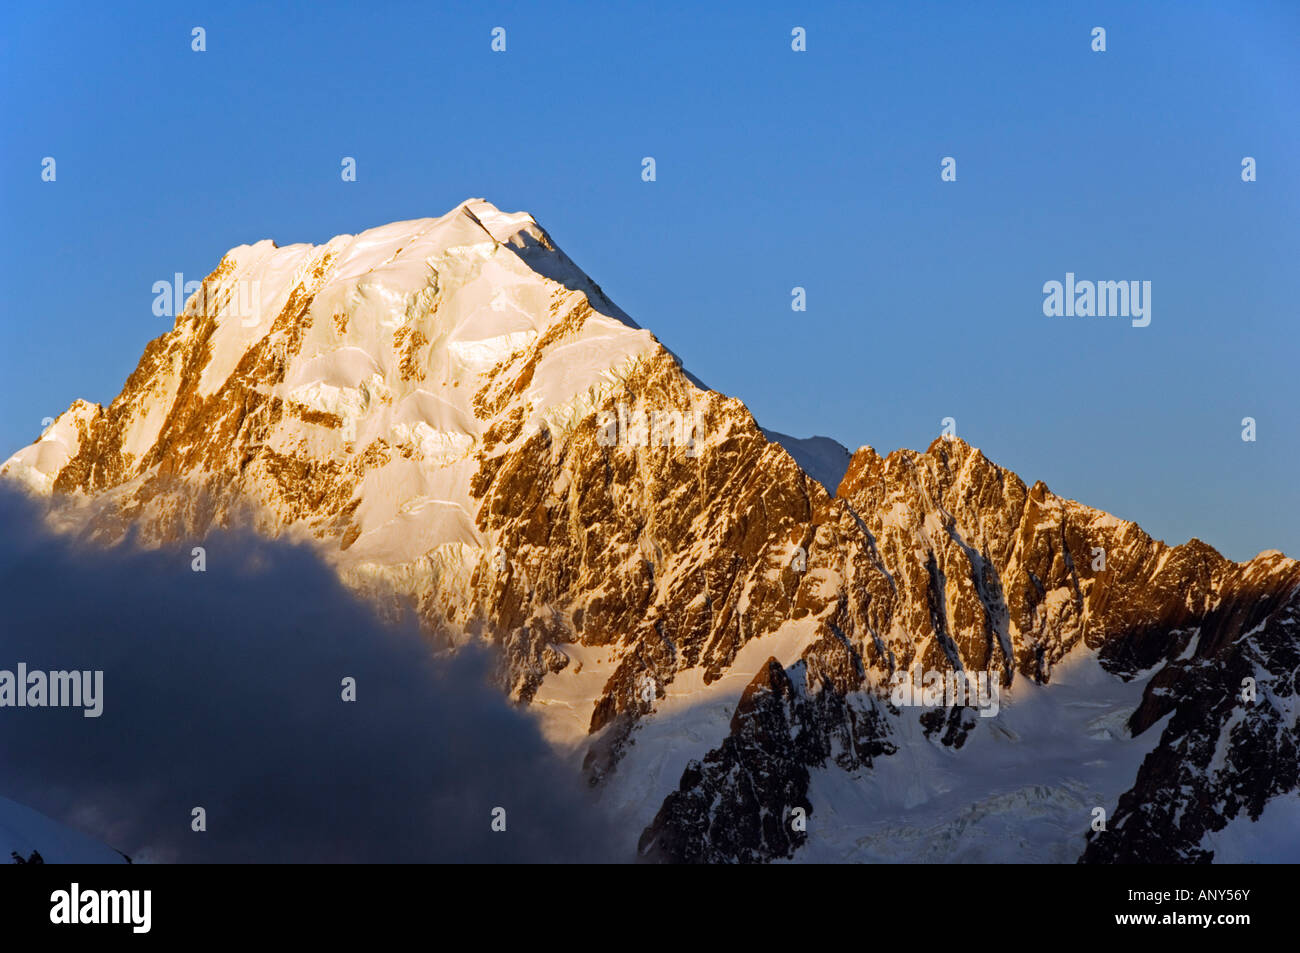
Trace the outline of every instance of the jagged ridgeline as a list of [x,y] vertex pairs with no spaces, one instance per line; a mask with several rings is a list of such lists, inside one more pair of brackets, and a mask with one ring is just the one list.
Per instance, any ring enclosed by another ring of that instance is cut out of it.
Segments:
[[[886,455],[765,433],[740,401],[709,390],[577,268],[531,217],[471,199],[440,218],[395,223],[317,246],[262,243],[232,249],[189,299],[170,331],[151,342],[120,394],[107,408],[79,400],[2,469],[7,477],[66,503],[63,522],[96,541],[197,542],[213,527],[252,525],[265,534],[311,540],[347,583],[388,609],[411,604],[440,646],[484,638],[499,646],[502,689],[534,710],[548,738],[627,820],[627,855],[659,860],[896,859],[965,857],[953,831],[980,831],[1024,860],[1209,860],[1231,825],[1272,817],[1297,788],[1296,728],[1298,563],[1274,552],[1235,564],[1198,541],[1170,548],[1131,524],[1026,483],[956,438]],[[970,700],[900,703],[890,687],[911,670],[985,677],[1001,694],[1002,709],[988,718]]]

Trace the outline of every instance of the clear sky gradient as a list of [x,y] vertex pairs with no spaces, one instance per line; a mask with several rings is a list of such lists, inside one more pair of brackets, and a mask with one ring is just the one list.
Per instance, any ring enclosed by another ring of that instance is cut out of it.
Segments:
[[[16,451],[77,397],[108,403],[149,341],[171,326],[152,312],[154,281],[206,276],[229,247],[262,239],[317,242],[394,220],[440,215],[471,195],[532,213],[581,267],[710,386],[743,399],[764,426],[795,435],[827,434],[852,447],[924,449],[951,415],[960,435],[1026,479],[1132,520],[1172,544],[1196,535],[1237,560],[1274,547],[1300,557],[1300,421],[1296,288],[1300,274],[1300,3],[1149,3],[728,4],[462,3],[119,5],[7,3],[0,12],[0,281],[0,456]],[[1083,279],[1152,281],[1152,321],[1044,317],[1042,285],[1070,271]],[[358,182],[340,180],[341,157],[357,158]],[[1242,157],[1257,158],[1258,182],[1241,182]],[[957,159],[957,182],[939,181],[943,156]],[[807,288],[807,313],[791,312],[792,287]],[[790,50],[792,27],[807,28],[807,52]],[[1107,52],[1090,50],[1092,27],[1107,28]],[[658,181],[641,181],[641,157],[656,158]],[[57,182],[41,182],[42,157],[57,159]],[[494,26],[506,28],[507,52],[489,49]],[[192,27],[205,27],[207,52],[191,51]],[[1258,441],[1241,440],[1244,416],[1257,419]]]

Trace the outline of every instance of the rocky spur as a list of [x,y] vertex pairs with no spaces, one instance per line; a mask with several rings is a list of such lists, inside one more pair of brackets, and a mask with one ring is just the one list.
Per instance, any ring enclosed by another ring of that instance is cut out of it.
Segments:
[[103,707],[103,671],[51,671],[29,670],[25,662],[19,662],[15,670],[0,670],[0,708],[17,707],[82,707],[84,717],[99,717]]

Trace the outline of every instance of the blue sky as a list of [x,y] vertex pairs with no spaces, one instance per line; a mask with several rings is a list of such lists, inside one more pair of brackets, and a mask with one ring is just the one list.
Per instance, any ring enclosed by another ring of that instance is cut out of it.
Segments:
[[[1300,556],[1300,412],[1295,288],[1300,226],[1300,4],[1267,2],[1118,4],[958,3],[596,6],[588,3],[316,4],[6,5],[0,15],[0,281],[0,452],[16,451],[77,396],[108,403],[167,320],[152,314],[154,281],[205,276],[230,246],[262,239],[316,242],[394,220],[441,214],[471,195],[533,214],[586,272],[711,386],[744,399],[763,425],[796,435],[827,434],[850,446],[925,448],[951,415],[959,434],[1026,479],[1132,520],[1171,544],[1197,535],[1235,559],[1272,547]],[[1085,279],[1152,281],[1152,321],[1044,317],[1042,285],[1070,271]],[[957,158],[957,182],[940,182],[941,157]],[[790,51],[791,27],[807,28],[807,52]],[[1241,182],[1241,158],[1257,158],[1258,182]],[[340,180],[341,157],[357,158],[358,181]],[[808,311],[791,312],[792,287],[807,288]],[[641,181],[641,157],[656,157],[657,182]],[[1107,52],[1090,50],[1092,27],[1107,28]],[[42,157],[56,157],[57,181],[41,182]],[[507,52],[489,49],[494,26],[506,27]],[[190,50],[193,26],[206,28],[207,52]],[[1241,441],[1244,416],[1257,419],[1258,440]]]

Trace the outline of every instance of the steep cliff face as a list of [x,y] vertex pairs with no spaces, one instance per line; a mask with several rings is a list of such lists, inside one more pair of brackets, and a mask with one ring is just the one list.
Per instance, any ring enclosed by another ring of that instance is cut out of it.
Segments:
[[[1131,788],[1120,799],[1114,821],[1105,831],[1090,832],[1084,862],[1207,862],[1215,859],[1211,836],[1240,816],[1257,822],[1271,798],[1289,796],[1293,802],[1300,784],[1300,704],[1296,703],[1300,685],[1300,579],[1296,562],[1269,552],[1242,566],[1215,559],[1212,605],[1206,614],[1184,622],[1168,642],[1185,649],[1168,648],[1128,725],[1135,734],[1150,731],[1169,715],[1156,747],[1145,759]],[[1118,674],[1127,674],[1136,659],[1150,658],[1160,635],[1152,628],[1136,628],[1107,644],[1102,656]]]
[[[1197,541],[1170,549],[1128,523],[1026,484],[959,440],[937,439],[926,452],[858,450],[834,495],[825,486],[839,467],[835,451],[762,431],[742,403],[706,389],[576,267],[531,217],[472,199],[441,218],[402,222],[313,246],[246,245],[229,252],[106,408],[78,401],[2,472],[65,502],[64,519],[98,540],[199,541],[210,528],[246,522],[269,534],[311,540],[349,583],[385,606],[412,605],[440,645],[481,637],[500,645],[502,687],[536,710],[548,736],[645,829],[636,850],[644,859],[753,861],[797,856],[808,835],[792,826],[795,807],[814,817],[819,771],[858,777],[911,742],[906,722],[918,722],[926,743],[958,754],[982,721],[970,704],[933,705],[918,716],[890,703],[890,679],[907,670],[984,674],[1014,697],[1019,685],[1048,684],[1065,659],[1087,653],[1118,679],[1150,678],[1129,726],[1139,736],[1174,713],[1106,831],[1087,844],[1087,859],[1118,859],[1155,847],[1195,860],[1205,831],[1294,787],[1298,564],[1273,553],[1236,565]],[[1254,702],[1238,698],[1245,677],[1261,686]]]

